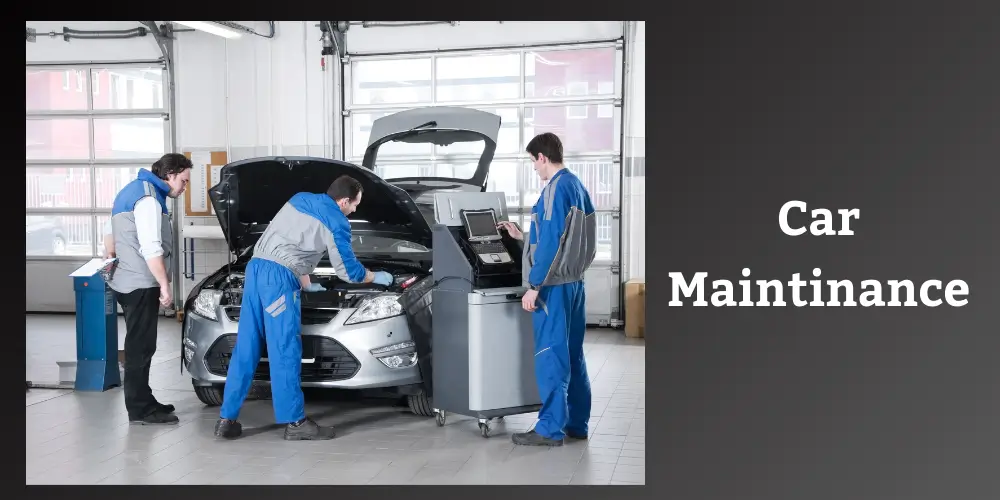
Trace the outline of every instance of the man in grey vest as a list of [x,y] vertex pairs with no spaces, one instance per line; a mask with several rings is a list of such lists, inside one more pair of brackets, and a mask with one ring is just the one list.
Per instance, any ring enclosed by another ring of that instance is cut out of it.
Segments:
[[124,312],[126,325],[124,387],[125,403],[130,423],[147,425],[154,424],[177,424],[179,419],[173,414],[174,405],[158,403],[149,385],[149,371],[156,348],[158,313],[160,306],[169,307],[173,301],[169,277],[174,264],[174,239],[166,199],[177,197],[184,192],[190,178],[192,162],[183,155],[172,153],[165,155],[153,164],[151,170],[140,169],[137,178],[125,186],[117,195],[113,203],[111,218],[105,228],[106,255],[113,255],[119,260],[108,285],[116,292],[117,300]]

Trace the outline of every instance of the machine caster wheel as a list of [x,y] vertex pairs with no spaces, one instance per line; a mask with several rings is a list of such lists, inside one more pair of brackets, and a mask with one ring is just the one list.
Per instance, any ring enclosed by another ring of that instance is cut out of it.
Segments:
[[440,410],[435,410],[435,420],[438,427],[443,427],[446,422],[446,416],[444,411]]
[[479,424],[478,424],[483,438],[489,438],[491,430],[488,420],[480,420]]

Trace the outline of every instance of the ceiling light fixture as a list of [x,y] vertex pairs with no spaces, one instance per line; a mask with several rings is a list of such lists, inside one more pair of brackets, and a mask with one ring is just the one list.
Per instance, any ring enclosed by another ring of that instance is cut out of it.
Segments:
[[236,39],[241,37],[241,33],[228,27],[208,21],[172,21],[172,22],[229,39]]

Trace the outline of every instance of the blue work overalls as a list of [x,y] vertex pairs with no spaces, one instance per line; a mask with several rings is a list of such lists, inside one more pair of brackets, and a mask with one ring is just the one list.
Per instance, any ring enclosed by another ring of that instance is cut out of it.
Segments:
[[591,391],[583,349],[586,321],[583,273],[592,262],[595,254],[594,230],[594,208],[583,184],[573,173],[563,168],[552,177],[532,209],[532,223],[526,243],[530,267],[527,277],[528,284],[539,288],[536,309],[532,314],[535,351],[535,371],[542,404],[534,431],[544,437],[559,440],[567,433],[578,436],[587,436],[591,405]]

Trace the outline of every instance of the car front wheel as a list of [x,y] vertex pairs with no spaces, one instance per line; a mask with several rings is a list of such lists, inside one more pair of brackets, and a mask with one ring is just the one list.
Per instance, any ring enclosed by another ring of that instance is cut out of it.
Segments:
[[194,386],[195,393],[199,400],[204,404],[210,406],[221,406],[223,401],[224,386],[214,385],[209,386]]
[[433,408],[431,399],[427,397],[426,393],[422,392],[420,394],[407,396],[407,400],[410,411],[415,415],[429,417],[435,415]]

